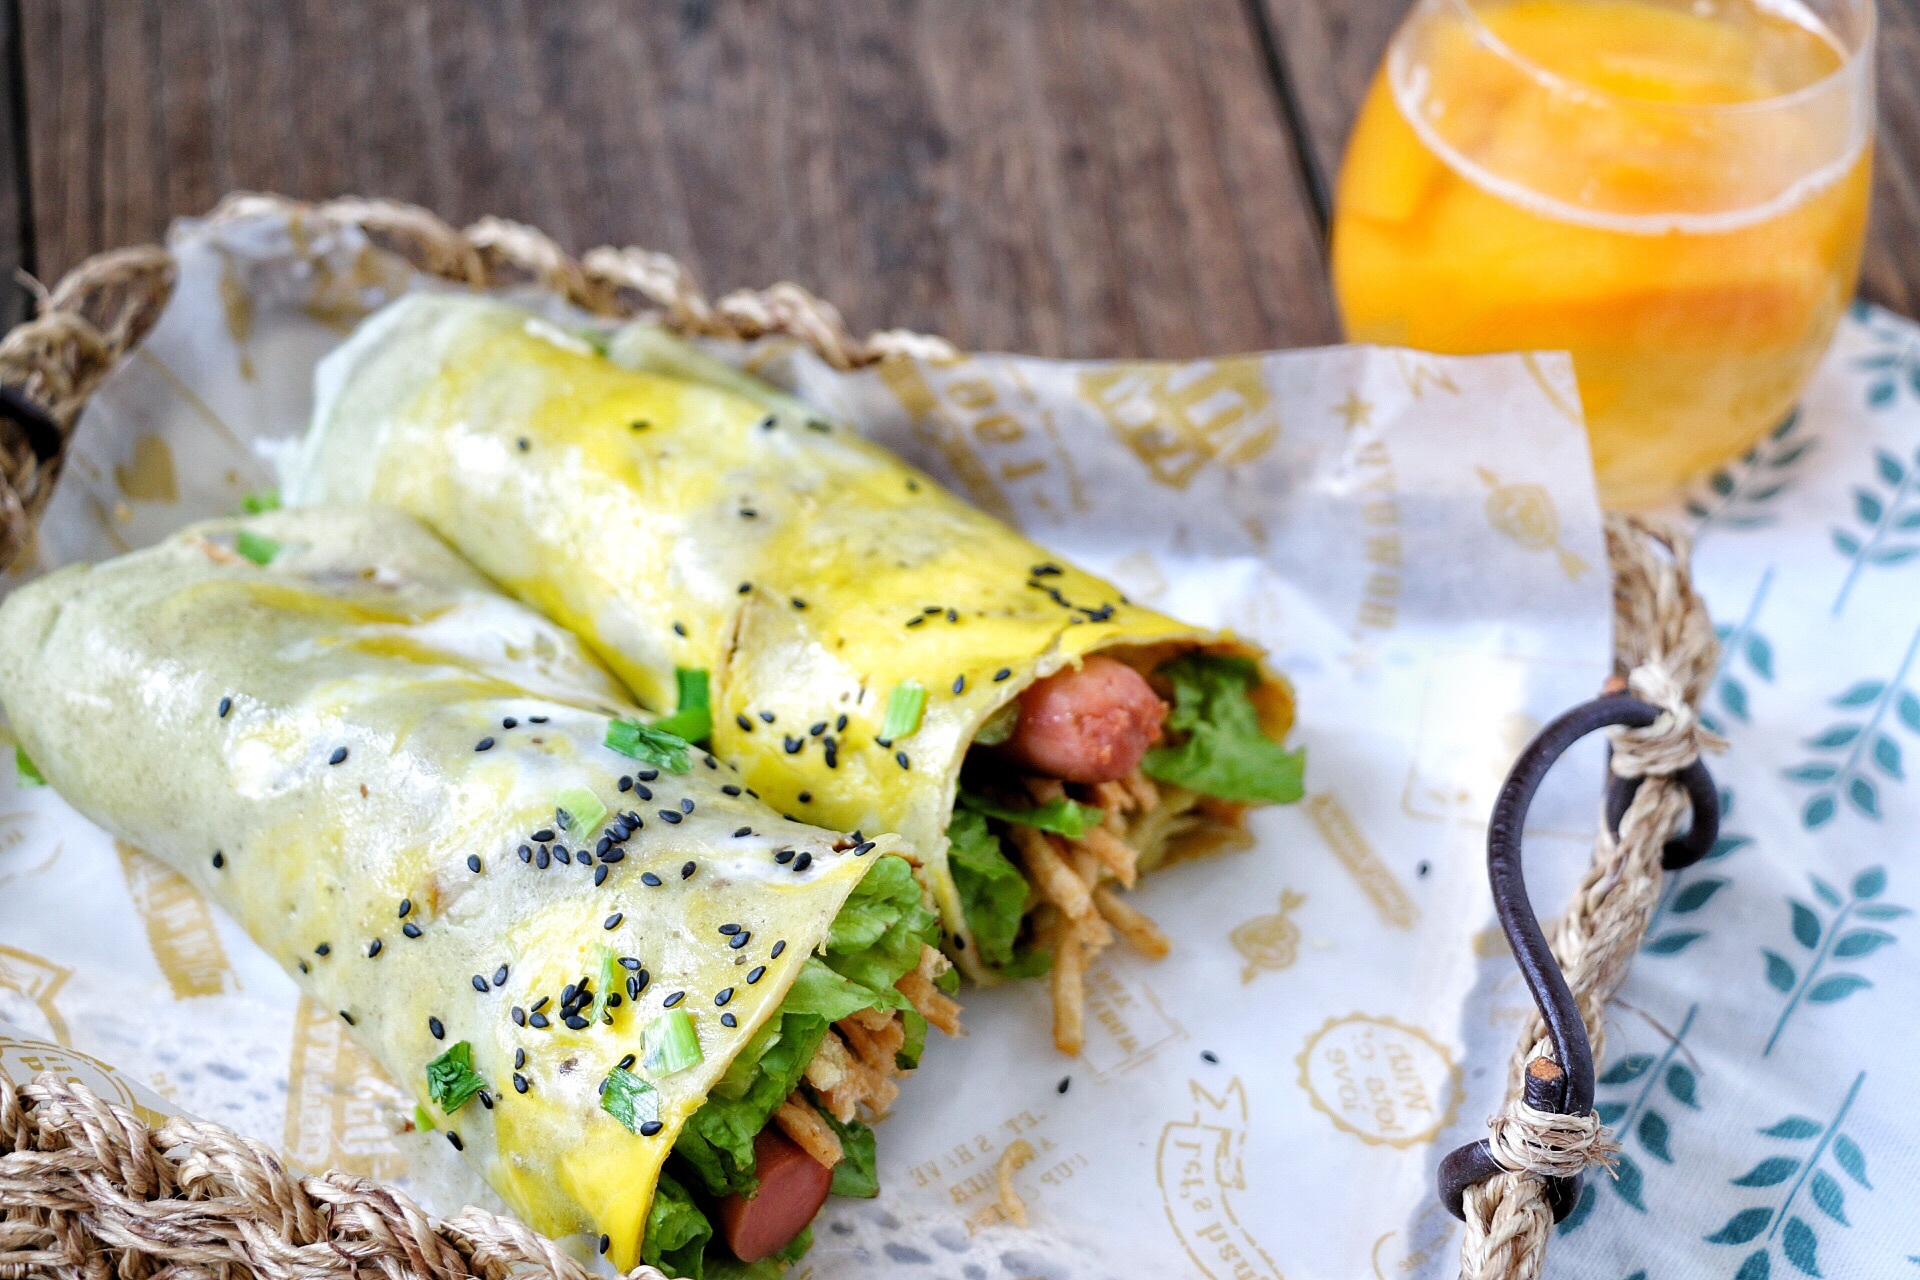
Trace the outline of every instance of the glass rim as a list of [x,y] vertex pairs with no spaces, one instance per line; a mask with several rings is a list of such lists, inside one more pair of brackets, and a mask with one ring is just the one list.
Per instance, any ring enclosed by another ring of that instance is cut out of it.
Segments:
[[1818,79],[1780,95],[1732,103],[1669,103],[1604,89],[1548,69],[1508,44],[1483,20],[1472,0],[1440,0],[1441,4],[1454,9],[1473,30],[1475,40],[1544,87],[1555,91],[1575,93],[1599,103],[1629,104],[1636,110],[1652,110],[1680,116],[1727,117],[1790,109],[1822,96],[1836,85],[1870,71],[1878,33],[1878,13],[1876,0],[1842,0],[1865,17],[1859,39],[1844,49],[1840,65]]

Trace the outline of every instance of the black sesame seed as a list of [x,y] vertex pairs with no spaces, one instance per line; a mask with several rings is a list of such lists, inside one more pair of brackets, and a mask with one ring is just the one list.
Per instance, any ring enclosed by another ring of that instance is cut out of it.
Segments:
[[306,974],[311,972],[310,966],[306,960],[301,959],[296,962],[301,973]]
[[523,1094],[527,1093],[529,1088],[529,1082],[525,1076],[517,1071],[512,1076],[513,1084],[516,1092]]
[[1070,1077],[1063,1077],[1058,1083],[1056,1087],[1056,1092],[1060,1094],[1066,1094],[1070,1086]]
[[[455,1131],[449,1130],[447,1133],[448,1142],[458,1151],[464,1151],[464,1145],[459,1134]],[[522,447],[525,448],[525,442],[522,440]]]
[[545,843],[553,841],[556,837],[555,831],[550,828],[541,828],[532,834],[531,839],[537,843]]
[[905,627],[912,628],[922,625],[925,621],[925,615],[917,615],[905,623]]
[[759,717],[764,723],[771,724],[775,722],[776,716],[774,712],[762,710],[758,713]]
[[751,732],[753,728],[752,721],[743,713],[737,713],[735,718],[736,723],[743,732]]
[[1009,678],[1011,674],[1011,669],[1003,667],[994,674],[993,679],[996,682],[1002,682]]
[[538,1013],[549,1003],[551,998],[544,996],[531,1007],[533,1012]]
[[553,849],[553,856],[562,863],[567,865],[571,865],[572,859],[569,850],[563,846],[556,845]]
[[[633,788],[633,792],[636,797],[642,800],[652,800],[653,794],[649,788],[637,781]],[[637,818],[634,824],[637,825]],[[643,774],[642,777],[648,776]]]
[[676,621],[673,625],[673,629],[675,633],[683,638],[687,636],[687,632],[683,624]]
[[828,737],[825,741],[823,755],[824,761],[829,769],[837,769],[837,753],[838,745],[832,737]]
[[503,729],[511,730],[518,726],[518,720],[513,717],[507,717],[502,720],[502,725]]
[[443,1040],[445,1034],[444,1023],[436,1016],[429,1016],[428,1025],[431,1035],[437,1040]]
[[958,622],[958,615],[956,610],[949,607],[946,611],[946,616],[947,620],[950,624]]
[[683,879],[690,878],[695,872],[697,868],[697,862],[690,860],[683,864],[681,871],[681,875]]
[[596,868],[594,875],[594,885],[597,887],[603,884],[609,875],[609,868],[604,864]]
[[[516,1005],[511,1010],[511,1016],[516,1025],[525,1027],[527,1018],[524,1008]],[[520,1058],[515,1062],[519,1066],[524,1056],[524,1051],[519,1051]]]
[[670,1008],[674,1007],[680,1003],[685,998],[686,992],[684,990],[671,993],[663,1002],[663,1007]]
[[481,1090],[477,1095],[482,1104],[485,1109],[492,1110],[494,1106],[494,1100],[489,1091]]
[[471,977],[471,984],[476,991],[482,993],[487,993],[490,989],[487,979],[482,975],[476,974]]
[[538,1029],[545,1029],[550,1026],[550,1022],[545,1014],[536,1012],[530,1015],[529,1022],[532,1027]]
[[519,437],[516,443],[520,451],[527,452],[530,448],[530,441],[525,437]]
[[537,867],[544,870],[548,868],[551,861],[551,857],[547,848],[543,847],[537,853],[535,862]]
[[217,850],[212,854],[211,863],[215,869],[223,868],[225,864],[225,859],[222,851]]
[[404,919],[411,913],[412,907],[411,899],[403,899],[398,910],[398,918]]
[[644,884],[650,887],[657,887],[661,885],[662,881],[655,873],[649,871],[643,873],[641,878]]
[[737,1020],[732,1013],[722,1013],[720,1020],[723,1026],[731,1029],[737,1026]]
[[734,936],[729,945],[733,949],[740,949],[747,945],[751,935],[746,931],[742,931]]
[[691,814],[695,808],[695,802],[690,798],[683,798],[679,803],[680,811],[684,814]]
[[963,674],[955,678],[952,685],[952,693],[958,695],[962,693],[965,687],[966,678]]
[[604,1233],[599,1237],[598,1252],[603,1255],[607,1253],[610,1247],[610,1237]]
[[906,769],[910,767],[910,759],[908,753],[904,750],[900,750],[895,753],[895,759],[901,768]]
[[1218,1056],[1212,1051],[1202,1051],[1201,1056],[1204,1061],[1210,1064],[1218,1064],[1219,1060]]
[[718,760],[713,756],[709,754],[703,757],[703,763],[710,769],[718,769]]
[[504,986],[509,976],[509,967],[505,964],[501,964],[496,970],[491,980],[496,987]]
[[603,834],[597,844],[595,850],[598,854],[603,855],[609,851],[614,843],[614,839],[610,830],[607,834]]
[[751,592],[753,585],[749,582],[742,582],[737,589],[738,593],[743,595]]
[[481,739],[476,745],[474,749],[477,752],[483,752],[491,749],[495,744],[495,739],[490,736]]
[[588,1027],[589,1023],[588,1019],[577,1014],[565,1016],[564,1022],[569,1029],[582,1030]]
[[828,722],[823,721],[816,723],[809,728],[809,736],[817,737],[823,734],[828,726]]
[[218,714],[219,718],[226,718],[230,712],[232,707],[232,701],[231,697],[222,697],[218,705]]
[[804,739],[786,735],[783,739],[783,748],[787,754],[796,754],[804,747]]
[[795,858],[792,864],[792,869],[797,872],[802,872],[810,867],[812,860],[811,852],[802,850]]
[[795,851],[791,849],[783,849],[776,851],[774,857],[776,862],[783,865],[791,861],[795,855]]
[[764,975],[766,971],[766,966],[757,966],[749,971],[746,980],[749,985],[756,984]]
[[662,820],[671,824],[680,824],[683,820],[683,815],[677,811],[664,809],[657,811],[658,815]]
[[626,986],[628,998],[637,1000],[641,989],[641,985],[637,977],[630,975],[627,980]]
[[618,781],[617,786],[617,790],[623,793],[629,791],[633,785],[633,778],[629,775],[621,777]]
[[663,1122],[656,1120],[650,1120],[642,1123],[640,1130],[641,1135],[649,1137],[657,1135],[663,1128]]
[[380,955],[383,948],[383,940],[375,938],[367,947],[367,953],[368,958],[374,958]]
[[785,940],[778,940],[774,945],[770,952],[771,958],[778,958],[783,952],[787,945]]
[[314,950],[315,954],[323,957],[329,955],[331,950],[330,943],[323,942],[317,945]]
[[409,939],[418,939],[423,932],[417,924],[410,921],[403,925],[402,930],[403,934]]
[[481,861],[478,855],[469,855],[466,861],[469,870],[473,872],[478,873],[481,869]]
[[766,431],[773,430],[777,424],[777,415],[769,414],[758,424],[761,430]]
[[623,913],[617,912],[609,916],[603,923],[603,929],[610,930],[617,928],[623,920]]
[[744,826],[736,829],[733,834],[735,838],[747,837],[753,835],[751,826]]
[[797,800],[802,804],[808,804],[812,802],[812,795],[810,791],[803,791],[798,794]]
[[721,789],[723,793],[729,796],[738,797],[741,793],[741,789],[737,784],[723,784]]
[[791,606],[796,610],[804,610],[808,607],[806,601],[798,597],[791,598]]
[[338,747],[331,755],[329,761],[329,765],[339,765],[347,759],[348,751],[347,747]]
[[529,723],[536,724],[544,724],[548,722],[549,717],[542,715],[531,715],[528,717]]

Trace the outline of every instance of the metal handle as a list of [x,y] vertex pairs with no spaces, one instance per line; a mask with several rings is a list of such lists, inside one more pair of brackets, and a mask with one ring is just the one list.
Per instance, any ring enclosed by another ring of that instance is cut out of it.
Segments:
[[[1543,934],[1526,890],[1522,861],[1522,833],[1532,800],[1549,769],[1573,744],[1595,730],[1611,726],[1648,727],[1662,714],[1659,709],[1627,694],[1610,694],[1573,708],[1546,726],[1517,758],[1496,800],[1487,834],[1489,879],[1500,925],[1548,1031],[1555,1057],[1530,1063],[1523,1089],[1524,1101],[1538,1110],[1581,1116],[1592,1110],[1595,1075],[1591,1046],[1578,1006]],[[1661,865],[1671,871],[1690,865],[1711,850],[1718,837],[1719,807],[1717,790],[1704,764],[1696,760],[1678,775],[1693,807],[1690,831],[1665,845]],[[1463,1196],[1466,1188],[1504,1171],[1493,1159],[1489,1143],[1483,1139],[1452,1151],[1439,1165],[1440,1198],[1455,1218],[1464,1218]],[[1617,778],[1608,770],[1606,821],[1614,834],[1642,779]],[[1547,1196],[1556,1223],[1564,1218],[1578,1198],[1578,1176],[1548,1179]]]

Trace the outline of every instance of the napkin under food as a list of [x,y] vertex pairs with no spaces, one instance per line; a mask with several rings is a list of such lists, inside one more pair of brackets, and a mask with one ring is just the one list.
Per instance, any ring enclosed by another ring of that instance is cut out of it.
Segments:
[[[965,1038],[934,1043],[880,1136],[880,1199],[832,1201],[796,1278],[1189,1276],[1225,1280],[1439,1274],[1451,1269],[1458,1228],[1434,1203],[1432,1172],[1445,1150],[1482,1132],[1527,1004],[1492,925],[1481,842],[1492,797],[1512,757],[1548,717],[1595,692],[1610,664],[1610,587],[1572,369],[1558,354],[1457,359],[1359,346],[1174,363],[1059,361],[991,355],[836,372],[784,340],[711,348],[807,397],[933,473],[973,501],[1160,610],[1260,642],[1298,685],[1309,794],[1301,804],[1257,813],[1254,846],[1149,876],[1136,898],[1176,942],[1163,962],[1108,950],[1089,973],[1087,1048],[1072,1060],[1054,1051],[1040,984],[967,993]],[[296,1165],[396,1179],[438,1212],[500,1204],[443,1144],[407,1131],[412,1100],[186,880],[74,815],[52,790],[0,780],[0,1020],[141,1079],[171,1105],[278,1145]],[[409,288],[439,287],[346,229],[276,214],[174,231],[178,291],[150,338],[94,395],[30,559],[0,589],[45,568],[117,554],[276,490],[276,465],[306,426],[313,366],[369,311]],[[1542,902],[1554,902],[1589,858],[1600,771],[1597,747],[1572,756],[1538,802],[1527,840]],[[587,324],[554,299],[522,295],[561,323]]]

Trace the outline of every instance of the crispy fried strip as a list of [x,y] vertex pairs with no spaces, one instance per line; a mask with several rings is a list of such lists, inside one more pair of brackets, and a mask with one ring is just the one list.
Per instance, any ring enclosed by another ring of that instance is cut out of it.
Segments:
[[1155,784],[1136,768],[1122,780],[1123,785],[1131,792],[1140,808],[1149,811],[1157,807],[1160,801],[1160,794]]
[[1123,901],[1111,887],[1102,884],[1093,891],[1092,897],[1100,916],[1104,917],[1128,944],[1146,956],[1156,959],[1163,958],[1170,950],[1170,941],[1151,918]]
[[830,1168],[839,1163],[844,1154],[839,1138],[797,1089],[775,1109],[773,1119],[785,1134],[806,1151],[817,1163]]
[[1053,1014],[1053,1031],[1056,1048],[1070,1055],[1078,1055],[1084,1044],[1084,978],[1087,956],[1082,936],[1072,920],[1064,920],[1056,931],[1056,941],[1050,979]]
[[1065,797],[1064,785],[1059,779],[1039,776],[1028,776],[1023,779],[1024,786],[1032,800],[1037,804],[1045,804]]
[[1075,844],[1090,850],[1124,887],[1132,888],[1138,875],[1137,853],[1130,845],[1101,825],[1088,829]]
[[1101,782],[1093,787],[1094,802],[1105,811],[1109,819],[1114,819],[1117,815],[1132,811],[1137,805],[1135,798],[1125,785],[1119,782]]
[[998,1204],[1007,1218],[1023,1229],[1029,1225],[1025,1204],[1013,1186],[1012,1173],[1034,1158],[1035,1151],[1026,1139],[1017,1139],[1004,1149],[996,1165],[998,1184]]
[[[830,1031],[823,1039],[804,1070],[804,1078],[823,1097],[839,1088],[845,1081],[852,1068],[852,1059],[844,1042]],[[851,1115],[839,1118],[850,1119]]]
[[926,1021],[949,1036],[961,1034],[960,1009],[958,1003],[939,990],[919,970],[903,976],[895,985]]
[[1030,883],[1071,918],[1078,919],[1091,913],[1092,907],[1086,883],[1070,869],[1049,834],[1016,823],[1008,828],[1025,866]]
[[890,1014],[878,1029],[863,1024],[858,1015],[845,1019],[834,1025],[863,1064],[885,1075],[892,1075],[898,1072],[895,1056],[904,1043],[905,1035],[904,1028],[899,1018]]

